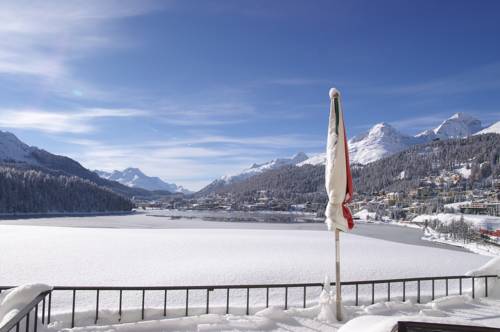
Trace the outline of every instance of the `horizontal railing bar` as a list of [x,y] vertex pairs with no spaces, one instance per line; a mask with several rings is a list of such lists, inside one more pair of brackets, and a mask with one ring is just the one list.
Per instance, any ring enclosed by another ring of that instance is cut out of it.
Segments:
[[[253,284],[245,285],[241,284],[223,285],[209,285],[177,286],[57,286],[53,287],[53,290],[69,291],[75,290],[82,291],[111,291],[118,290],[137,291],[148,290],[152,291],[169,290],[202,290],[229,289],[266,288],[289,288],[312,287],[319,287],[323,286],[323,283],[287,283],[285,284]],[[479,276],[448,276],[426,277],[387,279],[368,280],[356,281],[350,281],[340,282],[344,286],[382,284],[403,282],[422,281],[442,280],[482,278],[498,278],[498,275],[483,275]],[[0,286],[0,289],[6,289],[15,287],[17,286]],[[331,282],[330,285],[335,285],[335,282]]]

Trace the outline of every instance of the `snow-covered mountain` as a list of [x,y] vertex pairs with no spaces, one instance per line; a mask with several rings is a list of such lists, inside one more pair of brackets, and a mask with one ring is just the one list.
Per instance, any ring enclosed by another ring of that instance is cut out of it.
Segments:
[[480,120],[469,115],[461,112],[455,114],[449,118],[445,120],[437,127],[433,129],[427,130],[417,135],[415,137],[426,139],[427,141],[436,139],[440,139],[463,138],[470,136],[476,133],[482,129],[482,125]]
[[9,132],[0,131],[0,164],[7,164],[11,167],[23,169],[35,169],[51,175],[74,176],[90,181],[100,186],[106,187],[111,190],[128,197],[146,195],[150,194],[146,190],[127,187],[119,183],[103,179],[93,172],[84,167],[76,161],[68,157],[51,153],[33,146],[29,146],[20,140],[13,134]]
[[9,132],[0,131],[0,161],[9,162],[18,162],[27,163],[38,164],[32,153],[36,148],[29,146],[21,141],[13,134]]
[[281,158],[275,159],[271,161],[260,164],[254,164],[250,167],[236,174],[223,176],[220,178],[219,182],[230,183],[238,181],[244,180],[253,176],[269,170],[289,165],[296,165],[303,162],[309,158],[304,152],[300,152],[290,158]]
[[[349,150],[350,160],[352,164],[366,164],[401,151],[406,149],[412,145],[416,144],[420,141],[413,137],[402,134],[389,124],[385,123],[379,123],[374,126],[368,131],[349,140],[348,144]],[[325,164],[326,160],[325,153],[309,158],[296,166]]]
[[412,145],[416,144],[417,140],[413,137],[404,135],[387,123],[379,123],[374,126],[366,133],[350,139],[348,143],[351,163],[366,164],[401,151],[406,149]]
[[[413,145],[424,143],[439,139],[464,138],[473,135],[481,130],[481,121],[471,116],[464,113],[456,113],[435,128],[427,130],[415,136],[409,136],[401,133],[387,123],[380,123],[375,125],[367,132],[349,140],[349,150],[351,163],[366,164],[404,150]],[[320,164],[324,164],[326,159],[324,153],[308,159],[297,166],[309,164],[315,165]],[[495,125],[499,127],[498,123],[490,127],[484,130],[495,130]],[[498,132],[500,128],[496,128]]]
[[477,134],[484,134],[493,133],[500,134],[500,121],[498,121],[490,126],[476,133]]
[[157,177],[153,177],[145,175],[140,169],[136,168],[129,167],[121,171],[116,170],[112,172],[108,172],[96,170],[94,172],[98,174],[101,177],[110,180],[119,182],[129,187],[136,188],[140,188],[152,191],[155,190],[163,190],[171,192],[179,192],[187,194],[191,192],[181,186],[171,183],[167,183]]

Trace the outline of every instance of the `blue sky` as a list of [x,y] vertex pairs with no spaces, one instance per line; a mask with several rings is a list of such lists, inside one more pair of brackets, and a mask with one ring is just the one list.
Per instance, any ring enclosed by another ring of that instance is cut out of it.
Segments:
[[404,1],[275,1],[271,0],[229,1],[73,1],[49,1],[4,1],[0,6],[0,129],[11,131],[28,144],[74,158],[90,169],[112,170],[133,166],[167,181],[198,189],[215,178],[273,158],[290,156],[299,151],[318,153],[324,150],[330,86],[335,86],[342,91],[348,136],[359,134],[379,122],[389,122],[405,133],[412,134],[437,125],[456,111],[468,112],[488,124],[500,119],[500,1]]

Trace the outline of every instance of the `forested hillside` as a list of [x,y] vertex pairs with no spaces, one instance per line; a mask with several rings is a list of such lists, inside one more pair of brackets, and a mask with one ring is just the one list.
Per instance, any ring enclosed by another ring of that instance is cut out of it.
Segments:
[[[352,171],[356,193],[368,194],[381,191],[404,191],[416,188],[427,176],[438,175],[443,171],[453,171],[463,167],[470,168],[470,175],[467,179],[463,178],[457,185],[472,187],[486,185],[487,179],[500,177],[500,135],[494,134],[472,136],[465,139],[455,139],[435,142],[415,146],[407,150],[364,166],[358,165],[352,167]],[[241,182],[225,185],[215,182],[199,193],[205,195],[212,193],[226,194],[231,193],[242,198],[254,195],[257,191],[264,190],[269,191],[275,197],[287,198],[296,203],[311,201],[326,201],[326,195],[324,187],[324,165],[305,165],[300,167],[294,166],[287,166],[260,174]]]
[[101,187],[90,181],[74,176],[52,175],[39,171],[18,169],[4,166],[0,166],[0,213],[39,213],[62,212],[93,212],[116,211],[131,211],[132,203],[127,199],[105,188]]
[[465,139],[457,139],[433,142],[428,144],[415,146],[405,151],[362,167],[353,169],[353,176],[356,186],[356,191],[362,193],[369,193],[381,191],[403,191],[416,188],[425,177],[440,175],[442,171],[453,171],[463,167],[470,170],[470,177],[462,179],[461,186],[476,187],[486,184],[483,182],[491,176],[498,178],[500,174],[500,135],[494,134],[473,136]]

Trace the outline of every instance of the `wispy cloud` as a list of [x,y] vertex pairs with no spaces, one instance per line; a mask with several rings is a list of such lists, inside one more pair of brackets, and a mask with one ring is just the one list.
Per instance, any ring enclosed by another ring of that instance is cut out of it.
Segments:
[[101,49],[118,46],[118,39],[109,28],[111,23],[118,19],[145,14],[159,8],[167,6],[171,2],[162,2],[127,0],[120,1],[116,0],[102,1],[97,0],[79,1],[56,0],[52,1],[30,1],[20,0],[0,2],[0,69],[0,76],[5,79],[24,80],[23,84],[36,85],[56,94],[63,94],[67,97],[75,97],[68,88],[76,87],[84,91],[86,97],[90,97],[99,89],[93,89],[91,83],[82,81],[74,72],[73,63]]
[[147,112],[141,110],[125,109],[85,108],[87,109],[80,109],[74,112],[65,112],[40,110],[22,109],[20,110],[0,109],[0,127],[27,129],[32,129],[44,132],[55,133],[85,133],[96,130],[96,125],[93,121],[100,118],[118,118],[148,116]]
[[[59,138],[67,143],[79,145],[78,149],[67,153],[81,162],[84,166],[92,169],[115,170],[137,165],[148,174],[158,176],[167,181],[181,184],[191,189],[199,189],[217,177],[228,174],[232,174],[250,166],[253,162],[263,162],[279,157],[286,157],[300,150],[318,150],[323,147],[324,141],[313,137],[292,135],[260,136],[242,137],[236,136],[214,135],[195,135],[183,138],[151,141],[127,144],[109,144],[92,140]],[[140,158],[140,165],[136,164]]]

